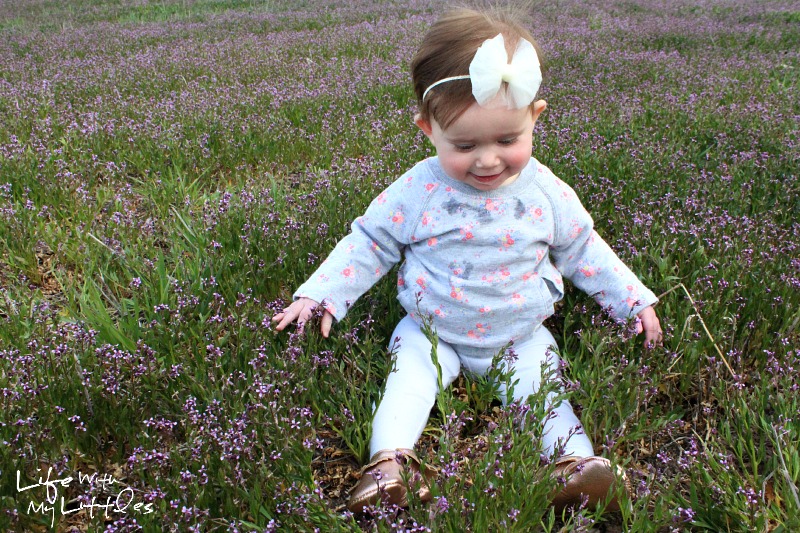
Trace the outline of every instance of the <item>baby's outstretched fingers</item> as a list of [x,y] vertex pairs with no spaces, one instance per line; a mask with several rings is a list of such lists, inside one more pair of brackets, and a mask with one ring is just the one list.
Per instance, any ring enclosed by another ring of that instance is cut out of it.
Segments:
[[293,322],[297,322],[299,331],[302,332],[306,322],[313,316],[314,311],[319,305],[319,303],[309,298],[299,298],[281,312],[276,314],[272,319],[273,322],[279,322],[276,326],[276,330],[281,331],[287,326]]
[[331,313],[326,310],[323,315],[321,319],[321,326],[320,330],[324,338],[328,338],[330,333],[334,317]]
[[661,345],[663,340],[663,334],[660,322],[652,306],[649,306],[640,312],[638,316],[641,321],[641,326],[645,336],[645,347],[650,349]]

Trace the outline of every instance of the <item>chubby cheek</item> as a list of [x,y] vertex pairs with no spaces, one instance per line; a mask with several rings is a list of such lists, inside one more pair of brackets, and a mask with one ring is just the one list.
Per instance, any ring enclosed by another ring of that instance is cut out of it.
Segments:
[[464,180],[470,170],[471,165],[471,161],[469,158],[457,153],[451,153],[442,158],[440,155],[440,162],[445,172],[451,177],[460,181]]
[[532,155],[532,151],[529,142],[528,145],[521,144],[519,148],[516,148],[507,155],[506,161],[508,166],[519,170],[527,165]]

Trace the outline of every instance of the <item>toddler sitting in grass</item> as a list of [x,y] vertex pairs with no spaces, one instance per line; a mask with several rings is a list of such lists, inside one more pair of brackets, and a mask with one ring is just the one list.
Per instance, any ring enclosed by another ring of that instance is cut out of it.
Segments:
[[[390,348],[396,355],[396,367],[387,377],[384,395],[374,415],[370,445],[372,457],[350,499],[349,509],[358,513],[383,498],[396,505],[407,504],[408,474],[419,474],[419,463],[413,449],[425,426],[438,392],[438,372],[431,358],[431,343],[419,326],[429,318],[438,338],[438,361],[443,385],[450,386],[462,369],[473,374],[485,374],[499,351],[511,344],[516,357],[503,363],[518,381],[513,399],[524,401],[541,386],[542,368],[556,368],[560,361],[551,349],[556,341],[543,324],[564,294],[563,278],[567,278],[620,320],[634,319],[648,346],[660,341],[661,329],[653,305],[657,300],[593,229],[593,222],[573,190],[531,155],[534,123],[546,108],[546,101],[535,99],[541,80],[539,56],[531,34],[510,14],[462,9],[448,12],[430,28],[412,62],[412,79],[419,106],[414,122],[436,148],[437,156],[420,161],[375,198],[365,213],[353,222],[352,229],[309,280],[296,290],[293,303],[273,318],[279,331],[296,320],[301,329],[320,305],[324,308],[320,331],[327,338],[334,320],[342,320],[350,306],[399,261],[398,298],[407,314],[395,328]],[[556,461],[556,475],[567,480],[552,502],[559,507],[576,504],[618,506],[614,484],[625,476],[607,460],[596,455],[568,401],[561,401],[546,418],[541,448]],[[418,493],[424,501],[431,496],[425,481]]]

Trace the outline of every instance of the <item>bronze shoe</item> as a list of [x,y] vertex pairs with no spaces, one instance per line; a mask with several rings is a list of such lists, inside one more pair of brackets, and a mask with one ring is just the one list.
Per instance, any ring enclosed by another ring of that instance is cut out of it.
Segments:
[[620,506],[617,494],[617,484],[622,482],[627,493],[631,493],[630,484],[624,471],[619,467],[614,467],[608,459],[600,457],[567,457],[558,460],[552,476],[559,478],[565,478],[565,483],[552,500],[552,505],[559,511],[569,506],[580,507],[585,501],[588,508],[596,508],[603,505],[606,511],[618,511]]
[[407,492],[410,484],[414,486],[419,485],[417,494],[421,501],[426,502],[431,500],[431,494],[428,483],[434,478],[435,472],[432,468],[427,467],[424,476],[420,474],[420,461],[412,449],[397,449],[395,450],[382,450],[376,453],[362,470],[360,480],[352,491],[347,507],[353,513],[363,512],[365,508],[382,501],[386,504],[404,507],[408,505]]

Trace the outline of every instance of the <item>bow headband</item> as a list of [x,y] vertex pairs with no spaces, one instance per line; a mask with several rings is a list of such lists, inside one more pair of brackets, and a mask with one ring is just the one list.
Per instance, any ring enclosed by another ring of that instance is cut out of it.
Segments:
[[506,103],[512,109],[523,108],[532,102],[541,84],[542,76],[538,56],[533,46],[528,40],[520,39],[510,62],[508,62],[503,35],[499,34],[495,37],[487,40],[477,49],[469,68],[469,75],[452,76],[438,81],[429,86],[423,94],[423,101],[431,89],[445,82],[470,78],[472,86],[472,93],[479,105],[486,106],[499,93],[503,82],[507,82]]

